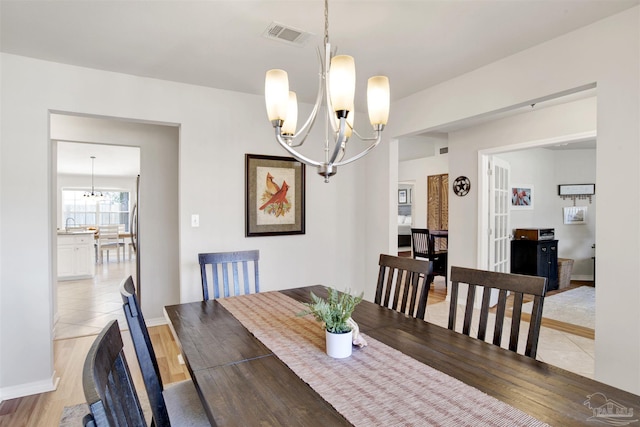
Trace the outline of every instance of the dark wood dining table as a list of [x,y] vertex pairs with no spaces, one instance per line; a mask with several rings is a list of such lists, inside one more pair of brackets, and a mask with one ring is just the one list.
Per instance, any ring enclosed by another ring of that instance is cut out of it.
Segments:
[[[597,418],[595,404],[601,404],[604,397],[612,407],[624,412],[619,420],[629,419],[628,415],[639,414],[640,404],[639,396],[427,322],[419,320],[363,300],[352,314],[362,333],[446,374],[552,426],[579,426],[601,424],[604,418]],[[165,313],[212,425],[223,426],[283,425],[336,426],[351,424],[250,332],[220,303],[214,300],[166,306]],[[326,296],[326,290],[322,285],[278,291],[300,302],[310,302],[310,290],[320,296]],[[590,396],[595,400],[589,405]],[[430,425],[428,418],[423,425]]]

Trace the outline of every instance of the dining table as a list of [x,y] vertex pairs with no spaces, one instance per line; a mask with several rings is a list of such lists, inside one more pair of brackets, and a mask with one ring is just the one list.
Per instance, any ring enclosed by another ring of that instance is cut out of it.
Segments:
[[624,425],[638,421],[640,396],[480,340],[363,300],[351,315],[367,345],[354,348],[351,357],[333,360],[324,352],[324,332],[312,316],[303,316],[304,302],[311,302],[311,292],[321,297],[327,297],[326,287],[318,285],[165,306],[165,314],[209,419],[214,426],[389,426],[393,425],[508,426],[547,426]]

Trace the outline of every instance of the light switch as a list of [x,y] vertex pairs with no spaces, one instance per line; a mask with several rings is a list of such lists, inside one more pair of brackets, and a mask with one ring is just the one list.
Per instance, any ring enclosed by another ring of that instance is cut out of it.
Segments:
[[191,226],[194,227],[199,227],[199,215],[197,214],[192,214],[191,219]]

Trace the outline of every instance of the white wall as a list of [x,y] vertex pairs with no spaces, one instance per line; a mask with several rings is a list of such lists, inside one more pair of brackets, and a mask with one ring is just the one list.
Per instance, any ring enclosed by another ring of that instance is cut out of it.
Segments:
[[[64,65],[2,53],[1,86],[2,90],[0,172],[0,336],[0,399],[39,392],[52,387],[54,380],[52,345],[52,299],[54,234],[56,226],[51,214],[55,207],[55,189],[50,183],[52,158],[48,118],[49,110],[140,120],[146,122],[180,125],[179,168],[179,257],[180,301],[194,301],[201,298],[197,253],[207,251],[257,249],[261,251],[261,290],[270,290],[321,283],[342,288],[363,289],[365,230],[365,161],[343,167],[328,185],[311,170],[307,172],[306,235],[244,238],[244,153],[284,155],[273,139],[272,128],[267,120],[262,97]],[[192,228],[189,223],[192,212],[200,215],[200,228]]]
[[[637,194],[640,180],[640,15],[640,7],[629,10],[408,97],[393,105],[394,116],[404,119],[394,127],[394,135],[412,134],[510,106],[530,104],[532,100],[597,82],[597,165],[596,169],[598,198],[596,239],[598,243],[596,282],[608,285],[596,287],[596,378],[601,381],[640,394],[640,313],[637,309],[640,298],[640,265],[637,261],[640,257],[640,199]],[[477,221],[468,214],[478,209],[478,194],[473,190],[464,198],[450,198],[450,227],[449,254],[452,265],[477,266],[477,240]],[[477,177],[479,148],[498,146],[495,141],[478,143],[470,135],[466,144],[454,141],[450,135],[449,154],[450,176]],[[557,135],[543,135],[538,128],[527,129],[529,141]],[[629,200],[624,209],[619,209],[619,200]],[[636,193],[634,197],[626,197],[630,187]],[[573,117],[562,117],[569,123]],[[501,144],[506,144],[507,133]]]
[[398,179],[401,181],[414,181],[412,203],[412,226],[415,228],[427,228],[427,208],[428,194],[427,177],[431,175],[435,175],[448,173],[449,165],[448,154],[441,155],[437,154],[435,156],[400,162],[399,167]]
[[573,206],[572,200],[563,200],[558,195],[558,184],[569,184],[595,183],[596,153],[595,149],[577,150],[551,150],[542,148],[505,153],[497,156],[511,164],[511,179],[512,185],[522,184],[534,186],[534,202],[533,209],[511,210],[511,229],[522,228],[555,228],[555,237],[558,241],[558,257],[574,259],[572,274],[573,280],[593,280],[593,251],[592,246],[595,242],[596,206],[597,197],[593,195],[591,205],[588,200],[576,200],[576,206],[587,206],[587,223],[578,225],[565,225],[563,219],[563,207]]

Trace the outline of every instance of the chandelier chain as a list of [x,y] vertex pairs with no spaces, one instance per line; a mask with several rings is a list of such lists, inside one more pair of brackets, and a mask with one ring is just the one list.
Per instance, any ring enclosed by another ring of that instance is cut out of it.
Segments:
[[328,11],[328,0],[325,0],[324,14],[325,20],[325,21],[324,42],[325,46],[329,43],[329,35],[328,31],[329,23],[328,16],[329,18]]

